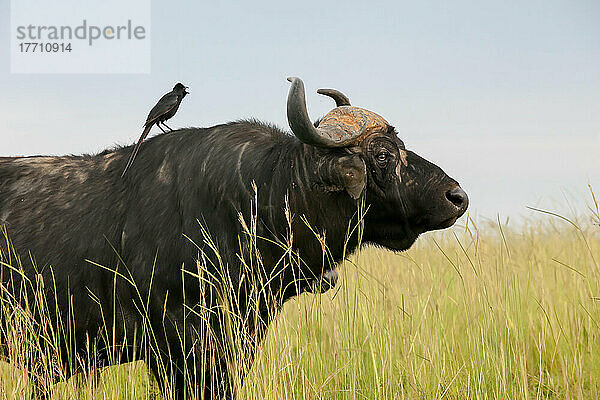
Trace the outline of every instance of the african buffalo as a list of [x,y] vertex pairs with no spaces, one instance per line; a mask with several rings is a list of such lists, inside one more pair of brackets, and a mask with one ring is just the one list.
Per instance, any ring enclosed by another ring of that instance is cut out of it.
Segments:
[[[286,112],[293,135],[267,124],[251,120],[231,122],[207,128],[188,128],[156,136],[144,143],[137,160],[123,180],[121,174],[131,151],[131,146],[83,156],[0,158],[0,219],[28,277],[43,278],[53,320],[73,305],[73,341],[78,351],[95,341],[100,359],[119,347],[118,363],[131,360],[141,327],[152,328],[155,351],[145,359],[161,384],[166,376],[173,378],[178,398],[185,392],[203,390],[208,397],[232,396],[227,365],[228,350],[225,330],[240,329],[248,359],[284,301],[304,291],[324,291],[336,282],[335,266],[364,243],[372,243],[397,252],[408,249],[422,232],[450,227],[468,208],[467,194],[442,169],[405,148],[394,128],[380,115],[351,105],[346,97],[331,89],[320,92],[334,98],[338,106],[313,125],[307,114],[303,81],[292,77]],[[18,287],[19,275],[5,265],[0,272],[5,288]],[[0,249],[7,258],[9,251],[4,240]],[[99,332],[110,332],[108,339]]]

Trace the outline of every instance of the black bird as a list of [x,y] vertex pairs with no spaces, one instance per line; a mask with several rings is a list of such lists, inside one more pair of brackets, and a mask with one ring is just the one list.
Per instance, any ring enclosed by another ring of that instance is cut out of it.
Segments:
[[128,169],[132,164],[136,156],[143,141],[147,136],[152,126],[156,124],[164,133],[168,133],[163,128],[161,124],[171,131],[173,130],[165,124],[165,121],[173,117],[177,111],[180,105],[182,100],[189,92],[185,91],[189,88],[178,82],[174,87],[172,91],[164,95],[151,110],[144,125],[144,129],[134,149],[122,174],[122,178]]

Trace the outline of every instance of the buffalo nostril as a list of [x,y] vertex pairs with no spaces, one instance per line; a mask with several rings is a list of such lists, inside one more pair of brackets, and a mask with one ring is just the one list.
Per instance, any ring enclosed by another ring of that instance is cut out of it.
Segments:
[[453,205],[462,210],[467,208],[468,204],[468,197],[464,190],[459,187],[450,190],[446,192],[446,197]]

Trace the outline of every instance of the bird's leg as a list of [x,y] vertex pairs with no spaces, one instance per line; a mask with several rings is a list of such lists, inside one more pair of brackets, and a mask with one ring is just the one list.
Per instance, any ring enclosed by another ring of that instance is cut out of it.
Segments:
[[163,133],[167,133],[160,124],[160,122],[157,122],[156,125],[160,128]]
[[163,120],[162,124],[166,127],[171,131],[172,131],[174,130],[167,125],[166,124]]

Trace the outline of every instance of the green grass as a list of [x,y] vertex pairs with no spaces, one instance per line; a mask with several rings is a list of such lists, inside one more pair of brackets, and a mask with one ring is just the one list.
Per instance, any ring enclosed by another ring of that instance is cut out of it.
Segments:
[[505,240],[497,227],[491,226],[470,235],[459,230],[426,236],[405,254],[397,254],[370,248],[344,265],[341,291],[320,298],[307,296],[287,305],[281,317],[274,325],[243,390],[245,398],[290,398],[372,399],[391,398],[421,399],[449,398],[498,399],[553,398],[600,399],[600,271],[597,261],[600,256],[600,229],[596,226],[582,233],[570,226],[534,224],[517,231],[503,227]]
[[[569,222],[557,217],[540,213],[538,218],[515,228],[489,221],[477,227],[473,222],[444,231],[424,235],[409,251],[398,254],[368,246],[341,266],[341,278],[337,288],[323,295],[303,295],[286,303],[282,313],[272,325],[243,386],[237,390],[242,399],[600,399],[600,230],[597,205],[585,217]],[[91,371],[55,386],[53,398],[114,399],[155,398],[156,387],[143,362],[104,369],[94,381]],[[27,341],[11,343],[13,364],[0,363],[0,399],[23,399],[29,385],[25,366]]]

